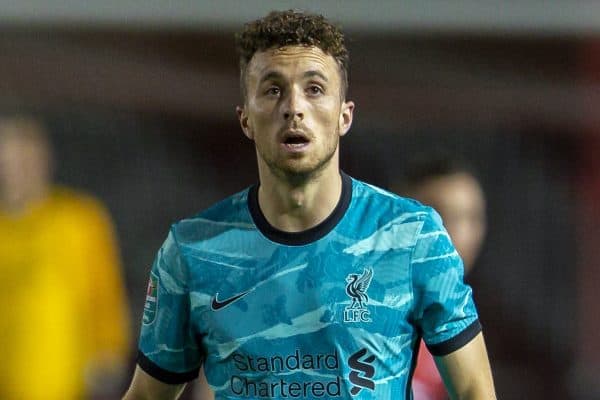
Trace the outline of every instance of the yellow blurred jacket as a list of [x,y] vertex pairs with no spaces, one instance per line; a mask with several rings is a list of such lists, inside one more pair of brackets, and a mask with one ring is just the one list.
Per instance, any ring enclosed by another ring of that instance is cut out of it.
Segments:
[[0,400],[55,400],[85,399],[85,380],[91,366],[106,360],[126,361],[129,345],[129,320],[121,274],[121,267],[112,223],[104,207],[95,199],[68,189],[56,188],[46,200],[30,207],[17,217],[0,213]]

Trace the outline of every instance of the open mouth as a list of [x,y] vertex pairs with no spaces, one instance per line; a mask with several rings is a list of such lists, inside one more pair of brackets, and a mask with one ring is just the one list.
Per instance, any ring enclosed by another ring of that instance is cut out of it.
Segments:
[[301,146],[308,143],[309,141],[305,137],[301,136],[293,136],[289,137],[284,140],[284,144],[294,147]]
[[310,141],[307,137],[301,134],[297,133],[290,133],[285,136],[283,142],[284,145],[289,148],[301,148],[309,143]]

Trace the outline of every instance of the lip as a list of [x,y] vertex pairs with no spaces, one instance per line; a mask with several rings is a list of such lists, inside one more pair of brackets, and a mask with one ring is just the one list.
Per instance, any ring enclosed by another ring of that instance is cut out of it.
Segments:
[[297,144],[293,144],[281,143],[281,146],[284,150],[285,151],[289,153],[301,153],[307,150],[310,145],[310,141],[305,143]]
[[282,139],[282,141],[284,141],[290,137],[301,137],[306,140],[308,141],[309,140],[309,136],[303,129],[293,128],[286,128],[281,131],[280,135]]
[[[311,140],[309,136],[303,130],[299,129],[287,129],[282,132],[281,137],[280,144],[285,151],[293,153],[297,153],[305,151],[311,144]],[[296,139],[300,138],[302,142],[300,143],[285,143],[292,138]]]

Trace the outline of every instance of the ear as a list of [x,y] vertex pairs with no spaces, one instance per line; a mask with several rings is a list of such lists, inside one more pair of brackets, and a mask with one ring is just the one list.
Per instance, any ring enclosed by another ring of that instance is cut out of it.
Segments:
[[344,136],[349,130],[352,124],[353,118],[353,113],[355,105],[352,101],[343,102],[342,105],[339,120],[339,135]]
[[253,140],[253,132],[248,122],[248,117],[247,115],[245,106],[237,106],[236,109],[236,114],[237,114],[240,125],[245,136],[249,138],[251,140]]

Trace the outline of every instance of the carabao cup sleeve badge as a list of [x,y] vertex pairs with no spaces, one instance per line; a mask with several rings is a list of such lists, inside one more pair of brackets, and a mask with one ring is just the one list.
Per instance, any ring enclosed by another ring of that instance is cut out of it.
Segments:
[[146,298],[144,306],[143,317],[142,323],[146,325],[152,324],[156,319],[158,300],[158,277],[152,272],[149,279],[146,295]]

